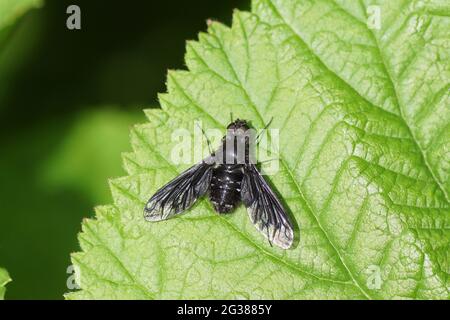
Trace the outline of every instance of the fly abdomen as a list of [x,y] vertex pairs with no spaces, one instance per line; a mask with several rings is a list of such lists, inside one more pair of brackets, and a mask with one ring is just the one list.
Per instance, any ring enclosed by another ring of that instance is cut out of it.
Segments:
[[209,197],[216,211],[220,213],[227,213],[232,211],[241,200],[241,184],[243,177],[243,167],[239,164],[230,165],[224,164],[216,166],[213,170],[211,181]]

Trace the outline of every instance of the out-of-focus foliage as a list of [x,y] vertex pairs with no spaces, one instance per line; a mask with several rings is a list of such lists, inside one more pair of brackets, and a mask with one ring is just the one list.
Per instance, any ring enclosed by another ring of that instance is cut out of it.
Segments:
[[41,6],[42,1],[30,0],[0,0],[0,112],[6,107],[2,100],[8,92],[10,88],[10,84],[15,73],[28,59],[32,52],[32,48],[39,35],[41,28],[41,23],[32,17],[19,22],[15,24],[13,22],[22,16],[27,10]]
[[[67,269],[71,263],[68,254],[78,249],[76,238],[82,217],[91,216],[95,204],[109,201],[107,177],[122,175],[120,153],[129,149],[129,124],[143,122],[142,108],[155,105],[157,92],[164,89],[165,69],[169,66],[174,68],[183,66],[184,39],[195,37],[198,30],[205,27],[207,17],[228,21],[230,9],[250,4],[245,0],[214,2],[208,0],[149,2],[140,1],[128,6],[120,2],[81,0],[76,2],[82,10],[82,31],[71,31],[66,28],[66,8],[74,2],[67,0],[44,0],[40,8],[26,11],[21,9],[26,1],[0,1],[14,6],[15,10],[8,10],[7,27],[0,29],[0,131],[0,166],[2,174],[0,181],[0,225],[5,226],[0,234],[0,264],[8,269],[14,281],[8,285],[7,299],[48,298],[61,299],[66,288]],[[7,10],[0,10],[0,17],[6,17]],[[84,130],[91,132],[85,135]]]
[[142,115],[121,111],[116,108],[104,108],[82,113],[71,127],[60,145],[44,164],[42,170],[44,183],[53,189],[61,189],[70,188],[84,195],[93,202],[105,203],[110,200],[110,193],[107,187],[107,180],[112,176],[117,176],[122,173],[121,164],[116,158],[125,150],[129,149],[129,142],[128,133],[131,125],[143,119]]
[[[7,51],[8,41],[14,41],[11,36],[13,32],[13,26],[14,21],[31,8],[37,7],[41,4],[41,0],[0,0],[0,110],[2,106],[1,101],[2,93],[6,92],[7,87],[7,83],[5,80],[11,68],[15,63],[12,61],[8,61],[9,56]],[[0,268],[0,299],[3,299],[5,294],[5,285],[11,281],[9,274],[5,269]],[[3,248],[4,251],[7,248]]]
[[[0,224],[9,227],[4,229],[0,235],[0,255],[2,264],[6,265],[16,281],[11,284],[8,297],[15,298],[24,297],[31,298],[40,297],[57,298],[66,290],[65,283],[68,276],[65,271],[71,262],[63,254],[75,249],[77,245],[75,239],[70,239],[70,235],[74,236],[79,231],[79,219],[91,212],[93,203],[107,201],[107,182],[105,176],[113,175],[118,176],[121,172],[120,153],[128,148],[129,123],[140,122],[137,114],[103,107],[92,111],[85,111],[74,119],[56,123],[49,121],[36,125],[20,135],[10,137],[2,143],[2,151],[5,156],[0,157],[0,167],[4,168],[0,188],[2,200],[2,209],[0,215]],[[88,139],[83,133],[84,129],[91,133]],[[69,162],[70,166],[65,166],[65,161]],[[3,212],[13,212],[10,216]],[[93,123],[98,129],[94,132]],[[77,173],[80,179],[76,179]],[[97,149],[94,154],[93,148]]]
[[1,268],[0,269],[0,300],[4,299],[4,297],[6,289],[5,287],[7,283],[11,281],[11,280],[8,273],[5,269]]
[[30,8],[37,7],[41,5],[42,1],[40,0],[0,0],[0,30],[4,28],[13,23],[15,19],[16,19]]

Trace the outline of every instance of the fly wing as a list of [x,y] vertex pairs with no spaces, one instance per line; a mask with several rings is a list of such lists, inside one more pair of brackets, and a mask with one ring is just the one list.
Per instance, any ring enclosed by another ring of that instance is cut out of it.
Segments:
[[213,166],[209,158],[193,166],[182,173],[157,191],[148,201],[144,209],[144,216],[147,221],[156,221],[165,220],[183,212],[193,205],[196,200],[207,192],[209,188],[211,179]]
[[241,192],[241,198],[244,204],[247,208],[248,213],[252,222],[268,239],[272,243],[284,249],[290,248],[293,242],[294,235],[292,225],[282,205],[275,194],[259,172],[254,164],[249,164],[245,166]]

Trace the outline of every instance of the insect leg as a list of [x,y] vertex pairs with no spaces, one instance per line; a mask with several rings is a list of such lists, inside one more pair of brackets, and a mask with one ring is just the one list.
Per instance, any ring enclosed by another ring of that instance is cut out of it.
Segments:
[[272,159],[262,160],[264,161],[259,161],[259,163],[264,163],[272,161],[279,160],[279,158],[270,158]]
[[197,123],[199,122],[196,122],[197,126],[199,127],[207,142],[208,147],[210,155],[211,154],[213,153],[210,140],[209,139],[202,127]]
[[260,144],[259,143],[258,138],[259,140],[260,135],[267,129],[273,120],[273,116],[270,120],[261,131],[257,136],[255,140],[256,140],[256,145]]

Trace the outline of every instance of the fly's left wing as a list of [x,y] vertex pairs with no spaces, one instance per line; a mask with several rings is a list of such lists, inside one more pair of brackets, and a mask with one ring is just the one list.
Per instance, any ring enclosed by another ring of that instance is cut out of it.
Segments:
[[212,174],[212,163],[208,158],[188,169],[160,189],[150,198],[145,207],[144,212],[145,219],[149,221],[156,221],[165,220],[175,215],[183,212],[193,205],[196,200],[207,192],[209,188]]
[[293,242],[294,235],[292,225],[282,205],[270,187],[259,172],[254,164],[246,164],[244,171],[244,177],[242,182],[241,195],[242,200],[247,209],[252,222],[268,239],[272,243],[284,249],[290,248]]

